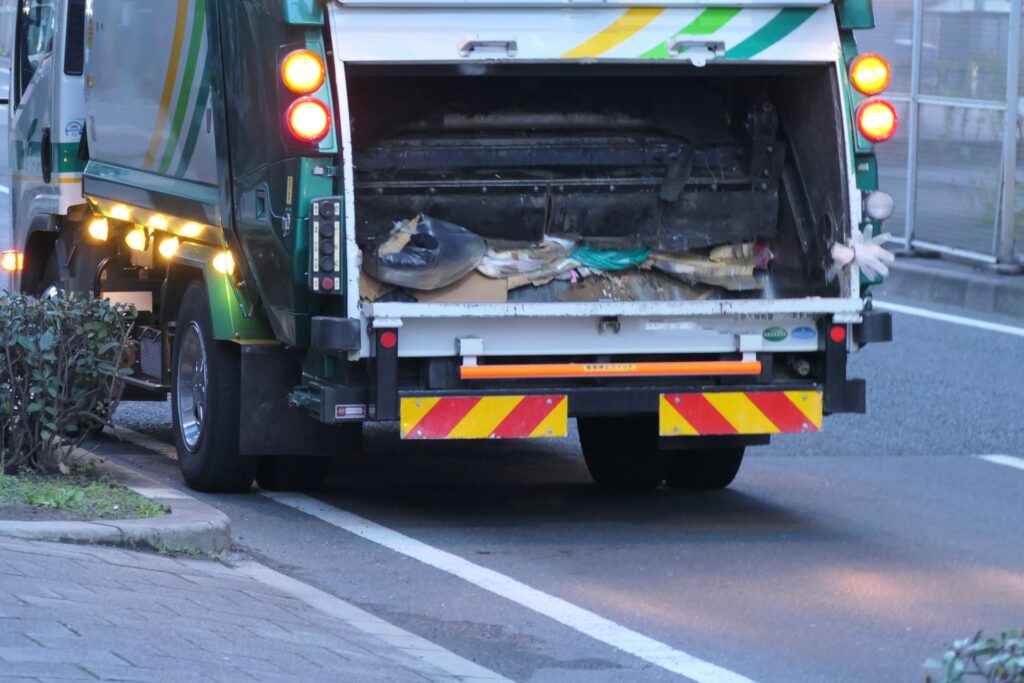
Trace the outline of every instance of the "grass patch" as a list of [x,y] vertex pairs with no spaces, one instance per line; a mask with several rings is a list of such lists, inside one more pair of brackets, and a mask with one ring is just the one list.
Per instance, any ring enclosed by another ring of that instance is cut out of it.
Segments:
[[72,471],[69,475],[51,476],[27,473],[14,476],[0,475],[0,507],[32,506],[52,510],[58,510],[88,519],[121,519],[161,517],[170,511],[169,507],[146,498],[104,476],[94,476],[84,472]]

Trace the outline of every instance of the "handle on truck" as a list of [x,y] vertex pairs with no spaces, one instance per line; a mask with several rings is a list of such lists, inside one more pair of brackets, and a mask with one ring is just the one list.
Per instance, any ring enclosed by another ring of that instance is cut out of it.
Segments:
[[695,67],[703,67],[710,61],[716,58],[724,56],[726,51],[726,44],[722,41],[685,39],[674,36],[667,41],[666,48],[669,54],[676,57],[687,57]]
[[507,57],[515,57],[518,51],[518,42],[514,39],[467,39],[460,41],[458,48],[459,55],[464,58],[469,57],[477,50],[486,48],[499,49],[504,49]]
[[51,128],[47,127],[42,131],[41,154],[41,170],[44,183],[50,183],[52,179],[53,162],[52,147],[52,137]]

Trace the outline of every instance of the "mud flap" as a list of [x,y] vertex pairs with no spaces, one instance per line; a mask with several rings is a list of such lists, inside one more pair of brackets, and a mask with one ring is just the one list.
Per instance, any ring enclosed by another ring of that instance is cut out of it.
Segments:
[[296,356],[282,346],[269,344],[241,345],[241,388],[239,430],[239,452],[248,456],[276,455],[281,456],[331,456],[340,452],[342,436],[340,431],[313,419],[301,408],[291,407],[288,403],[288,396],[301,381],[301,366]]

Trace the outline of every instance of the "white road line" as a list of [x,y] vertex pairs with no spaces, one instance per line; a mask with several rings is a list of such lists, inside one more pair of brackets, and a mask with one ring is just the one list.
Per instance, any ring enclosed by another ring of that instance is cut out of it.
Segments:
[[[361,631],[389,644],[410,656],[432,666],[460,681],[488,683],[513,683],[509,679],[474,663],[434,643],[402,629],[333,595],[253,561],[243,561],[228,570],[236,571],[290,596],[331,617],[345,622]],[[174,460],[178,457],[174,448],[156,439],[123,427],[117,427],[115,434],[130,442]],[[186,493],[172,489],[133,487],[136,492],[149,497],[171,499],[193,498]],[[98,459],[103,457],[81,448]]]
[[[483,589],[523,606],[603,643],[699,683],[755,683],[752,679],[707,662],[566,601],[522,583],[512,578],[416,540],[403,534],[302,494],[261,492],[264,496],[401,554],[453,575]],[[174,460],[178,458],[174,448],[156,439],[119,426],[115,433],[130,442]]]
[[459,656],[440,646],[402,629],[328,593],[255,562],[241,562],[234,566],[243,574],[305,603],[311,607],[333,618],[347,623],[353,627],[401,650],[408,655],[435,667],[459,680],[470,681],[512,683],[509,679]]
[[1024,458],[1015,457],[1006,455],[992,454],[994,455],[978,455],[977,458],[995,464],[1002,465],[1018,469],[1024,471]]
[[523,606],[592,638],[674,673],[679,674],[699,683],[754,683],[751,679],[695,657],[552,595],[531,587],[503,574],[468,561],[451,553],[431,546],[393,530],[302,494],[262,492],[265,496],[396,552],[453,575],[487,591]]
[[10,195],[11,191],[9,187],[4,185],[0,185],[0,194],[5,194]]
[[1024,337],[1024,327],[1018,327],[990,322],[977,319],[942,313],[915,307],[875,300],[874,306],[880,309],[959,325],[1017,336]]

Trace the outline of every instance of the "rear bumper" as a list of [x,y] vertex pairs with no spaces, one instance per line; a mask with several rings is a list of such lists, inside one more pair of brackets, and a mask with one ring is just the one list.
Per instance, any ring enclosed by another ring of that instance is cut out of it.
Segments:
[[[456,359],[403,359],[399,349],[404,346],[406,329],[370,334],[374,352],[367,368],[367,383],[360,386],[319,385],[317,399],[321,422],[332,423],[367,420],[394,421],[402,419],[403,400],[412,399],[470,399],[512,397],[564,397],[567,417],[604,417],[660,414],[664,397],[724,393],[762,393],[811,392],[820,397],[821,414],[866,413],[866,381],[847,377],[847,361],[851,342],[858,345],[888,341],[892,338],[891,315],[868,310],[856,324],[834,324],[813,334],[813,349],[794,354],[774,347],[770,353],[747,354],[737,365],[758,366],[760,374],[750,371],[727,373],[712,369],[701,372],[709,378],[670,376],[698,373],[654,373],[662,376],[642,377],[642,373],[621,373],[606,378],[585,373],[564,374],[591,366],[581,364],[477,366],[473,357],[463,361],[461,380]],[[690,361],[658,363],[597,363],[594,368],[643,369],[648,365],[696,365],[719,366],[730,363],[725,358],[701,364]],[[779,353],[782,359],[802,358],[805,366],[818,368],[801,379],[774,366]],[[480,383],[464,376],[466,370],[507,370],[517,370],[505,379],[482,378]],[[561,368],[559,372],[526,377],[522,369]],[[682,435],[705,435],[704,431],[681,429]],[[410,377],[410,363],[421,363]],[[400,374],[399,367],[404,360],[406,369]],[[794,431],[817,431],[809,428]]]

